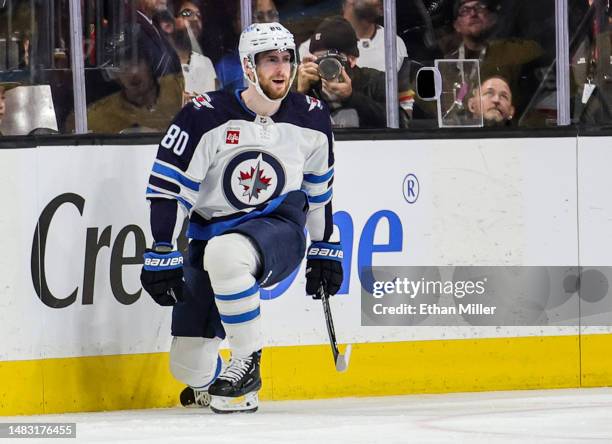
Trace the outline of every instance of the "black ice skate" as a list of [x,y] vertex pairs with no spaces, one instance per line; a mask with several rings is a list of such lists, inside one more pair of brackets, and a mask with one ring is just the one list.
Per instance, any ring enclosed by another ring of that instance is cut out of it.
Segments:
[[260,366],[261,350],[252,354],[246,358],[236,358],[232,357],[229,364],[218,378],[209,388],[211,399],[210,407],[213,412],[218,413],[251,412],[255,412],[258,408],[258,397],[257,393],[261,386]]
[[192,408],[207,408],[210,404],[210,396],[207,389],[198,390],[188,386],[180,392],[180,402],[182,406]]

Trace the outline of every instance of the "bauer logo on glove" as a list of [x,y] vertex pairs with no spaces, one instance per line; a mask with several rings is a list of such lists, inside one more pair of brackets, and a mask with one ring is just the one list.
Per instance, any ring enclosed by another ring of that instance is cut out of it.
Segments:
[[159,268],[165,269],[178,268],[183,266],[183,256],[163,258],[165,257],[146,257],[146,254],[144,264],[145,269],[155,271]]
[[328,259],[332,259],[343,260],[343,251],[337,246],[333,244],[332,248],[328,247],[317,247],[313,245],[310,248],[307,253],[307,258]]
[[154,301],[163,306],[171,306],[179,302],[183,301],[183,257],[179,251],[154,251],[157,246],[152,250],[147,250],[144,255],[144,265],[140,276],[142,285],[146,292],[150,294]]
[[327,295],[335,295],[340,289],[343,279],[343,270],[342,266],[343,254],[342,248],[339,243],[329,242],[314,242],[307,251],[306,293],[315,299],[319,299],[321,295],[318,289],[322,289]]

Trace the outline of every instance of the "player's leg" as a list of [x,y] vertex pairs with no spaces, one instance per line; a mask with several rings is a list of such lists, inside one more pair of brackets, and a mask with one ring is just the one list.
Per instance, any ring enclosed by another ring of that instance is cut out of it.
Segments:
[[173,306],[172,323],[172,333],[173,337],[170,353],[170,369],[175,378],[188,386],[180,394],[181,405],[191,407],[207,407],[210,402],[208,387],[220,373],[222,362],[218,352],[220,344],[225,335],[214,300],[214,295],[209,278],[203,267],[203,255],[205,243],[201,241],[191,241],[184,269],[185,283],[184,290],[185,300]]
[[230,233],[212,239],[207,246],[204,262],[216,295],[215,302],[218,307],[233,357],[231,364],[209,389],[212,396],[211,407],[217,411],[255,411],[257,404],[256,392],[261,386],[259,370],[260,351],[263,345],[261,326],[259,287],[273,285],[286,277],[301,263],[305,250],[304,223],[308,206],[305,193],[299,191],[289,193],[275,211],[268,216],[251,219],[241,224]]
[[215,295],[215,300],[232,354],[230,363],[209,390],[212,397],[210,406],[215,412],[256,411],[258,404],[257,392],[261,386],[259,366],[263,343],[261,327],[259,286],[255,280],[261,271],[261,259],[257,248],[248,237],[237,233],[230,233],[213,238],[208,243],[204,257],[204,266],[209,275]]
[[210,403],[210,397],[207,390],[221,372],[222,366],[222,360],[218,353],[221,339],[217,338],[211,338],[175,336],[172,341],[170,352],[170,369],[174,377],[188,386],[181,392],[180,399],[182,405],[188,407],[207,407]]

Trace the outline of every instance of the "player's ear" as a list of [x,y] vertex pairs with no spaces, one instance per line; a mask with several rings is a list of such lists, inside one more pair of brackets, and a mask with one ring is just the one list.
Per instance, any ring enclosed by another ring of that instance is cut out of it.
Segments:
[[251,81],[255,82],[254,67],[248,58],[244,58],[243,61],[243,65],[244,71]]

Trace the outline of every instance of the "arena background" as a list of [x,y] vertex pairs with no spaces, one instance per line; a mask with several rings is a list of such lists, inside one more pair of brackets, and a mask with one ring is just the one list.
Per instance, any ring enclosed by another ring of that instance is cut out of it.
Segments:
[[[262,307],[267,348],[264,353],[262,399],[293,399],[466,391],[606,386],[612,384],[611,331],[606,327],[361,327],[358,265],[610,265],[612,204],[608,196],[612,185],[606,154],[610,144],[610,137],[571,137],[566,130],[564,137],[504,138],[484,138],[395,140],[393,132],[371,134],[372,140],[353,140],[342,136],[336,145],[335,214],[351,269],[346,291],[331,300],[339,343],[354,343],[350,367],[345,374],[334,371],[320,302],[305,297],[303,264],[288,287],[265,292]],[[170,310],[158,306],[139,288],[140,252],[150,241],[144,192],[156,146],[135,144],[136,138],[80,139],[55,137],[2,142],[22,147],[0,150],[0,181],[3,191],[3,210],[0,214],[2,284],[0,288],[0,415],[14,415],[174,406],[182,386],[172,378],[168,368]],[[419,179],[418,199],[410,204],[405,197],[404,180],[411,173]]]

